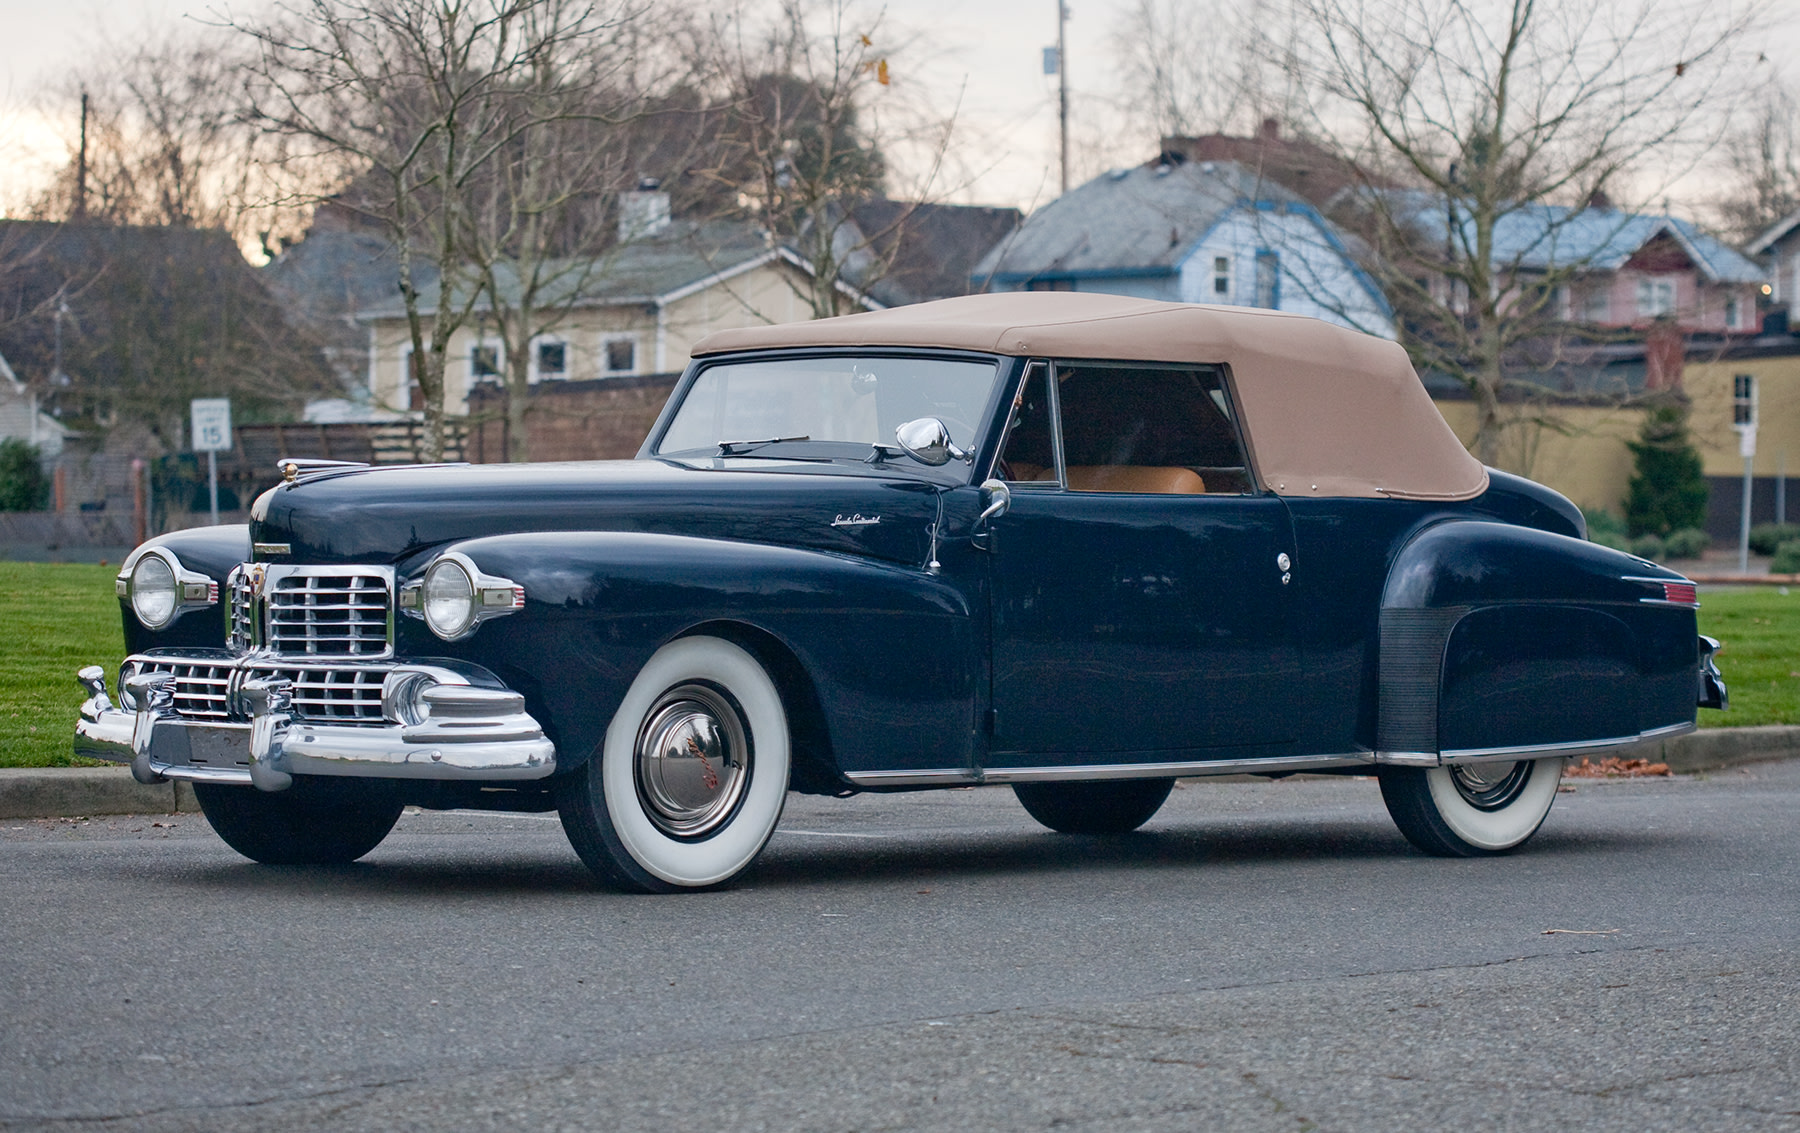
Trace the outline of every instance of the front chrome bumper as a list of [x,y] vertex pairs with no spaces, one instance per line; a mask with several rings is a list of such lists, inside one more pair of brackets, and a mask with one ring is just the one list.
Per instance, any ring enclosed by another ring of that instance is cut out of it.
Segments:
[[289,787],[295,774],[444,780],[503,781],[545,778],[555,771],[555,748],[535,719],[525,712],[522,695],[507,689],[469,683],[462,673],[431,667],[439,682],[422,695],[427,712],[418,723],[336,724],[298,719],[285,682],[248,680],[241,687],[247,720],[193,720],[175,712],[171,674],[151,672],[131,677],[123,691],[135,708],[116,707],[107,691],[103,669],[88,666],[76,678],[90,696],[82,703],[73,741],[76,755],[128,764],[138,781],[152,783],[170,779],[252,786],[272,792]]

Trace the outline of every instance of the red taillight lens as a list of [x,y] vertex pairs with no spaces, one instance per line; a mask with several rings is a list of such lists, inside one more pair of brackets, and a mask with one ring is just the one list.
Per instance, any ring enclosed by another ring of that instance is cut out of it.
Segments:
[[1697,588],[1695,584],[1689,583],[1663,582],[1664,601],[1693,606],[1698,606]]

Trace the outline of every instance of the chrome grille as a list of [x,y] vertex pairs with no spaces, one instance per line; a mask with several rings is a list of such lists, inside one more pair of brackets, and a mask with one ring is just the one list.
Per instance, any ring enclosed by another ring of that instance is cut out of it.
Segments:
[[257,678],[277,677],[291,682],[293,688],[292,699],[295,712],[301,719],[317,722],[360,723],[382,723],[382,687],[387,670],[362,668],[348,669],[320,668],[298,669],[265,669],[258,666],[251,669],[250,675]]
[[228,645],[235,652],[243,652],[253,647],[256,640],[254,629],[254,595],[249,573],[243,565],[231,571],[227,579],[228,600],[227,619]]
[[[300,720],[318,723],[357,724],[383,724],[381,693],[388,667],[284,667],[273,665],[251,665],[242,672],[242,679],[282,679],[292,684],[293,714]],[[175,675],[174,709],[183,718],[208,721],[242,721],[247,719],[233,680],[234,666],[139,657],[128,662],[121,677],[147,672],[168,672]]]
[[174,710],[185,718],[223,721],[231,718],[230,703],[231,668],[227,666],[158,661],[134,662],[132,674],[169,672],[175,676]]
[[385,654],[389,645],[391,599],[388,579],[383,573],[365,568],[309,568],[278,573],[271,571],[266,590],[266,647],[280,654],[315,656],[371,657]]

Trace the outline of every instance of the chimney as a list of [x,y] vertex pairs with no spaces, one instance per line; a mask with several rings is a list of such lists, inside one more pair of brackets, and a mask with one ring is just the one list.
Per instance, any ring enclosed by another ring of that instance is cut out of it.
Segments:
[[1657,322],[1647,330],[1645,337],[1646,388],[1650,390],[1682,390],[1686,342],[1681,329],[1671,322]]
[[1279,140],[1280,122],[1276,117],[1266,117],[1261,124],[1259,135],[1264,141],[1274,141]]
[[622,243],[654,236],[669,228],[671,220],[671,206],[670,195],[660,190],[660,182],[652,178],[642,178],[635,190],[621,194],[619,205],[618,238]]

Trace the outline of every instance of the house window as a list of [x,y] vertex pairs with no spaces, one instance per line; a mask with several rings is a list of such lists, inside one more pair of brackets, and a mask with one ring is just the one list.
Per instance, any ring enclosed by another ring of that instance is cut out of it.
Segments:
[[1226,256],[1216,256],[1213,260],[1213,293],[1216,300],[1222,302],[1229,302],[1232,293],[1231,258]]
[[1585,294],[1583,310],[1584,321],[1595,323],[1605,323],[1611,321],[1610,288],[1603,284],[1597,284]]
[[1639,318],[1655,318],[1673,314],[1675,306],[1675,287],[1673,279],[1648,277],[1637,280],[1637,305]]
[[1073,280],[1066,278],[1053,278],[1051,279],[1034,279],[1027,282],[1026,289],[1030,291],[1075,291]]
[[562,380],[568,378],[568,353],[567,344],[558,340],[547,340],[536,343],[535,356],[536,380]]
[[470,372],[474,381],[496,381],[500,374],[500,351],[498,345],[490,343],[481,343],[472,347],[470,357]]
[[413,348],[408,344],[401,348],[399,381],[397,388],[401,393],[396,399],[398,407],[407,410],[423,410],[425,406],[422,389],[413,370]]
[[637,367],[637,344],[635,336],[621,336],[604,339],[602,345],[602,355],[603,371],[606,375],[612,376],[636,373]]
[[1739,297],[1735,295],[1728,295],[1725,300],[1725,324],[1730,329],[1739,329],[1741,325],[1741,306]]
[[1733,426],[1744,427],[1754,427],[1757,422],[1757,403],[1754,374],[1736,374],[1733,380]]
[[1279,262],[1278,253],[1270,251],[1259,251],[1255,258],[1255,296],[1254,305],[1259,308],[1274,309],[1279,308]]

